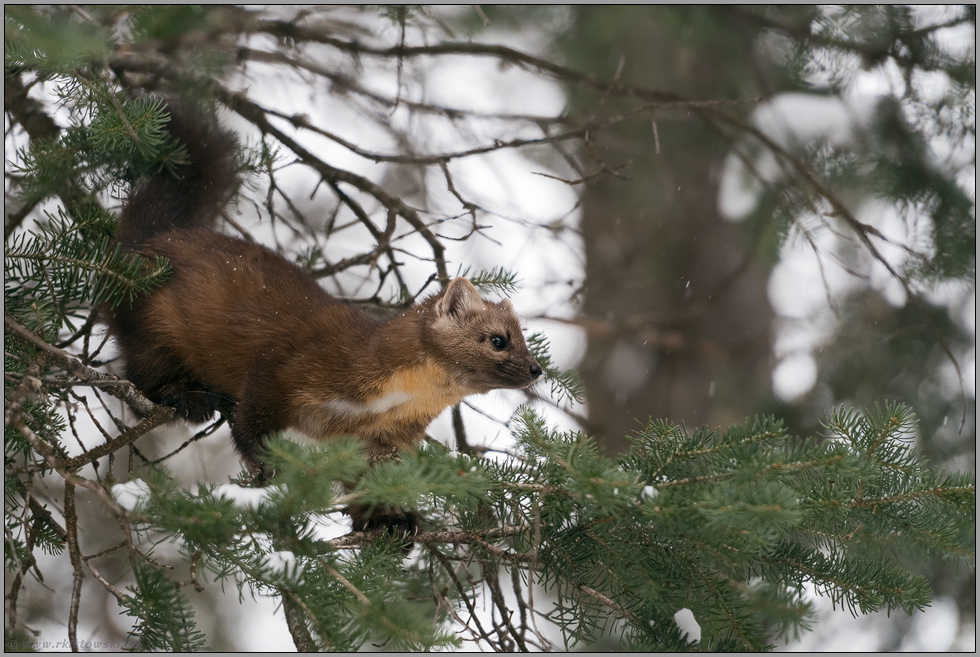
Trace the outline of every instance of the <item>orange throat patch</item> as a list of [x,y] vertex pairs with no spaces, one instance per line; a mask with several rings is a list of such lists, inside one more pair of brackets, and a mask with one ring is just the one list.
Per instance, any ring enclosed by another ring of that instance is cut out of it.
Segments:
[[300,406],[313,411],[312,417],[307,416],[299,429],[316,439],[336,434],[338,429],[364,434],[397,433],[402,425],[426,425],[448,407],[461,401],[465,396],[477,392],[460,387],[445,369],[431,362],[427,362],[420,366],[396,371],[378,388],[376,394],[364,400],[338,398],[326,399],[312,391],[303,391],[300,401]]

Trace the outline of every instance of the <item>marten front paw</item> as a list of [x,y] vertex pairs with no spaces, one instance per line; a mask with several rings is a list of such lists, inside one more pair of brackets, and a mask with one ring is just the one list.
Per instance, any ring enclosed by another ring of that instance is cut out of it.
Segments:
[[242,480],[242,483],[250,486],[263,487],[269,484],[275,476],[275,469],[269,466],[253,460],[243,458],[243,463],[248,473],[246,477]]
[[[402,539],[407,539],[418,534],[421,530],[421,516],[412,510],[394,509],[379,507],[372,508],[367,505],[351,505],[346,511],[352,520],[352,527],[353,531],[387,533]],[[411,540],[403,540],[403,554],[410,552],[413,544]]]

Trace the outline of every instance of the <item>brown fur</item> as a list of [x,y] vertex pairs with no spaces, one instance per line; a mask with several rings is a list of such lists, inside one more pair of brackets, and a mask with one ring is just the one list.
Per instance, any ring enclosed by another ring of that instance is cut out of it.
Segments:
[[[171,196],[181,194],[182,187],[162,174],[141,181],[124,209],[120,235],[124,245],[148,257],[163,256],[172,263],[173,277],[161,288],[114,311],[111,327],[121,346],[129,378],[155,402],[176,406],[183,417],[196,422],[208,420],[218,409],[231,419],[234,444],[250,468],[260,468],[262,439],[268,433],[293,427],[317,440],[348,434],[360,436],[376,459],[421,441],[428,424],[443,410],[468,395],[503,388],[527,388],[541,375],[541,368],[528,350],[510,302],[488,303],[466,279],[453,279],[444,291],[384,321],[326,293],[308,273],[267,248],[215,232],[210,226],[236,180],[229,172],[233,143],[212,118],[174,112],[172,132],[186,141],[192,163],[182,180],[195,207]],[[182,216],[168,229],[166,213],[172,208]]]

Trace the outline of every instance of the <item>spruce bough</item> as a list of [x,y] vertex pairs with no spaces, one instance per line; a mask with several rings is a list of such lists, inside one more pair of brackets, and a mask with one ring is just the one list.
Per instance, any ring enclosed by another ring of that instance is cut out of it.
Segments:
[[[825,421],[825,435],[799,439],[789,436],[778,419],[758,418],[722,431],[687,431],[666,422],[651,422],[633,437],[631,451],[617,462],[602,456],[587,435],[551,431],[533,410],[523,407],[511,421],[518,448],[507,458],[496,460],[453,454],[441,446],[426,446],[394,463],[371,469],[352,440],[310,449],[278,440],[271,447],[278,474],[262,498],[245,506],[231,501],[224,486],[188,493],[162,469],[146,469],[147,494],[139,499],[137,526],[177,540],[199,578],[229,579],[253,594],[280,597],[296,646],[352,651],[373,640],[390,649],[464,647],[477,638],[493,649],[573,648],[611,637],[631,650],[764,650],[775,640],[812,628],[813,613],[803,591],[806,584],[856,615],[884,609],[912,612],[930,604],[927,580],[906,570],[904,558],[934,553],[974,563],[975,482],[972,475],[936,472],[917,457],[911,441],[916,417],[902,404],[888,404],[863,413],[841,408]],[[152,563],[143,563],[132,594],[120,602],[136,620],[132,636],[140,648],[174,648],[185,634],[203,644],[181,595],[160,584]],[[373,504],[396,503],[416,507],[428,521],[409,560],[401,561],[398,542],[383,536],[352,535],[327,541],[316,536],[317,517],[353,500]],[[679,629],[673,615],[688,608],[702,629],[699,643]],[[329,482],[337,479],[360,483],[342,498]]]

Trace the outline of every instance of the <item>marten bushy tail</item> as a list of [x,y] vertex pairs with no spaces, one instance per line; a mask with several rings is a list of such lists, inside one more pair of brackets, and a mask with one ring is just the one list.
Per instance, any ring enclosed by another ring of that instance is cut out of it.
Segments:
[[199,111],[189,101],[169,100],[170,120],[166,127],[171,136],[184,147],[188,155],[187,163],[176,168],[176,174],[165,169],[136,181],[122,210],[118,237],[124,248],[132,250],[156,235],[175,229],[213,228],[218,214],[228,202],[238,186],[236,155],[236,142],[233,136],[222,129],[213,113]]

